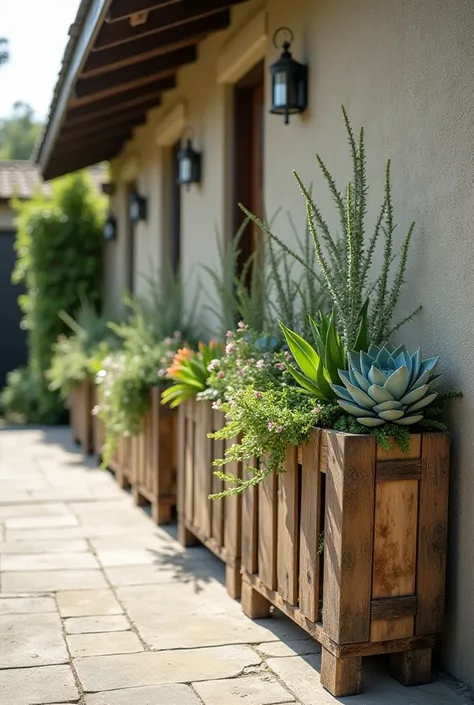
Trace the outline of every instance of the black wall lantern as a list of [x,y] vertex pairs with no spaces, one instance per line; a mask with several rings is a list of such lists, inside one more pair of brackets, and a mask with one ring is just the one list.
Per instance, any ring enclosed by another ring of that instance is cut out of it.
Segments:
[[103,232],[103,236],[106,241],[116,240],[117,236],[117,220],[114,215],[110,214],[105,222]]
[[289,124],[289,115],[305,112],[307,107],[308,95],[307,66],[294,60],[289,50],[294,37],[292,31],[286,27],[281,27],[275,32],[273,40],[275,47],[280,48],[277,40],[280,35],[284,33],[290,38],[284,40],[281,46],[282,50],[280,58],[270,66],[272,82],[272,106],[270,112],[274,114],[285,115],[285,124]]
[[177,156],[178,160],[178,184],[187,186],[188,191],[191,184],[197,184],[201,182],[201,169],[202,157],[201,153],[193,149],[191,136],[193,135],[192,131],[189,127],[187,131],[192,135],[187,138],[185,144],[179,152]]
[[130,196],[129,207],[129,215],[130,219],[133,223],[137,223],[139,221],[146,221],[147,217],[147,199],[141,196],[137,192],[133,192]]

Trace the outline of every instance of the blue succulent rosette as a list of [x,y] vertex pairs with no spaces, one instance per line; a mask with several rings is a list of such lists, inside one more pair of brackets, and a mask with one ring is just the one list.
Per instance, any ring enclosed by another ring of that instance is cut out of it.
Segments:
[[388,344],[382,347],[371,345],[367,352],[348,352],[348,371],[337,370],[343,385],[331,385],[338,398],[338,404],[348,413],[357,417],[359,423],[367,427],[377,427],[389,422],[406,426],[415,424],[422,420],[425,408],[435,400],[439,393],[434,390],[443,376],[434,374],[440,357],[434,357],[422,360],[420,348],[411,355],[403,345],[396,347]]

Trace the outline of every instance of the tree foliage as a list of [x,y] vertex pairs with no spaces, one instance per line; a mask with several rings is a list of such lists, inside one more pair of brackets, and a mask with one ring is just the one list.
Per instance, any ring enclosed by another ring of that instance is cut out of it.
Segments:
[[73,174],[53,183],[52,193],[49,197],[40,192],[30,201],[24,202],[16,201],[14,205],[17,212],[17,237],[16,242],[17,260],[13,275],[14,283],[24,282],[27,292],[19,297],[20,306],[24,315],[22,324],[27,331],[29,358],[29,366],[37,374],[38,388],[37,420],[48,421],[56,420],[61,410],[57,394],[50,391],[45,374],[51,363],[52,348],[59,335],[70,332],[65,322],[57,313],[62,310],[73,316],[77,313],[82,300],[86,297],[91,306],[99,307],[100,299],[102,231],[104,212],[104,203],[102,198],[96,195],[86,174]]
[[[34,110],[29,104],[22,102],[16,102],[13,107],[13,111],[9,117],[0,120],[0,158],[7,160],[29,160],[42,128],[41,123],[37,122],[34,117]],[[0,45],[0,65],[2,55]]]
[[0,66],[8,62],[9,58],[8,44],[8,40],[5,38],[0,38]]

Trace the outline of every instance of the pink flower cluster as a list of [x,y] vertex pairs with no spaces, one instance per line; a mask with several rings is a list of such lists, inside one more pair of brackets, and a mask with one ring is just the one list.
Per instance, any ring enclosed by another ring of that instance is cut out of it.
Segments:
[[283,426],[279,425],[272,421],[268,421],[267,427],[269,431],[273,431],[276,433],[281,433],[283,430]]
[[220,362],[219,359],[212,359],[207,368],[208,372],[212,372],[218,369],[219,367]]
[[264,368],[265,364],[265,363],[264,359],[259,359],[256,363],[256,368],[260,370]]

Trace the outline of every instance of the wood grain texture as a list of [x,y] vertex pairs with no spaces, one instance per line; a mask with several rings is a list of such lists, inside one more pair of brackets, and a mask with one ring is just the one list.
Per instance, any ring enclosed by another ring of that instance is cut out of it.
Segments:
[[241,603],[243,612],[251,619],[257,619],[266,618],[270,616],[271,603],[262,595],[246,580],[245,573],[242,578],[241,595]]
[[318,552],[321,527],[321,508],[322,504],[321,489],[321,476],[319,464],[320,438],[322,434],[318,431],[313,431],[308,442],[301,447],[301,505],[299,563],[299,605],[303,614],[313,621],[317,621],[319,613],[320,575],[320,569],[321,557]]
[[395,619],[401,617],[412,616],[416,614],[417,608],[417,599],[416,595],[398,597],[374,599],[371,603],[371,616],[372,620],[389,619]]
[[418,501],[418,480],[405,480],[389,482],[377,483],[376,494],[372,598],[405,595],[413,595],[415,591],[415,582]]
[[413,459],[409,460],[397,460],[376,462],[376,481],[381,482],[397,480],[419,479],[421,476],[421,459]]
[[194,469],[195,449],[197,433],[196,412],[197,401],[190,400],[185,403],[186,407],[186,416],[185,421],[186,425],[185,436],[186,441],[185,446],[185,465],[184,488],[184,515],[186,522],[192,524],[194,520],[194,512],[195,480]]
[[390,672],[393,677],[404,685],[409,686],[420,685],[430,683],[432,679],[431,674],[431,665],[432,649],[429,648],[425,649],[419,649],[393,654],[390,659]]
[[376,444],[374,437],[328,432],[328,459],[326,483],[325,536],[323,605],[323,626],[329,637],[339,644],[368,641],[370,637],[370,610],[371,596],[374,507]]
[[[241,530],[242,508],[242,494],[225,497],[223,510],[224,512],[224,539],[223,544],[228,555],[231,555],[240,559],[241,551]],[[233,462],[228,464],[226,469],[235,476],[241,478],[242,476],[242,462]],[[235,439],[226,439],[225,444],[226,449],[235,443]],[[226,421],[222,418],[221,427]]]
[[277,539],[277,479],[276,475],[272,473],[259,484],[258,502],[258,573],[260,578],[267,587],[272,590],[276,589]]
[[422,478],[420,483],[417,582],[418,610],[416,620],[416,634],[438,633],[442,631],[444,611],[447,538],[450,440],[448,434],[440,433],[423,434],[422,447]]
[[[257,572],[258,568],[258,492],[259,490],[258,485],[256,487],[247,489],[242,496],[242,516],[241,549],[241,556],[242,568],[248,573],[252,574]],[[253,458],[253,462],[248,465],[257,466],[257,460]]]
[[342,697],[361,693],[362,685],[362,661],[361,657],[343,658],[339,658],[323,647],[321,657],[321,684],[335,697]]
[[391,441],[390,450],[385,450],[379,446],[377,446],[377,461],[400,460],[405,460],[419,458],[421,457],[421,434],[412,434],[410,437],[410,444],[408,453],[403,453],[393,438]]
[[372,620],[371,622],[370,641],[377,642],[406,638],[412,636],[414,633],[414,616],[408,616],[392,619]]
[[[211,502],[211,534],[219,546],[223,546],[224,542],[224,509],[225,499],[218,499]],[[212,456],[213,460],[223,458],[225,453],[225,444],[223,439],[219,440],[213,438],[212,443]],[[224,488],[223,482],[213,473],[219,468],[213,468],[212,481],[212,493],[216,494],[222,492]],[[222,414],[214,409],[213,416],[213,429],[216,430],[220,427]]]
[[208,539],[211,535],[211,509],[209,497],[212,490],[212,442],[207,436],[213,429],[213,412],[211,403],[206,401],[196,402],[196,428],[194,462],[194,516],[193,523],[200,528],[201,533]]
[[277,544],[278,548],[277,563],[277,588],[283,599],[292,605],[296,605],[298,598],[298,587],[299,515],[299,492],[297,456],[297,447],[288,445],[284,462],[284,471],[278,475],[278,490],[277,499],[278,505]]
[[187,439],[186,435],[187,425],[187,409],[189,402],[184,402],[178,409],[177,434],[178,457],[177,474],[177,506],[178,514],[184,514],[185,508],[185,464]]

